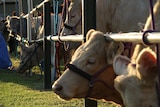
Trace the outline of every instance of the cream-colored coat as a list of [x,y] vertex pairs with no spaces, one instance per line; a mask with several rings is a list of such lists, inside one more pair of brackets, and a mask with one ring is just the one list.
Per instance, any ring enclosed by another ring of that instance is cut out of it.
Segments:
[[[144,28],[139,27],[139,23],[145,23],[147,18],[149,15],[149,1],[141,0],[101,0],[97,0],[96,3],[96,23],[97,27],[96,30],[98,30],[104,33],[109,32],[117,32],[115,33],[122,32],[140,31]],[[82,32],[81,23],[82,22],[78,23],[81,18],[82,14],[81,0],[73,0],[69,8],[69,13],[68,17],[65,22],[66,23],[71,26],[76,28],[75,31],[79,34],[83,33]],[[61,33],[65,35],[74,33],[72,31],[64,27]],[[78,24],[79,25],[75,27],[76,24]]]
[[118,75],[114,81],[115,88],[117,89],[117,90],[121,95],[123,99],[124,105],[127,107],[159,107],[158,104],[158,96],[156,90],[156,82],[158,74],[157,63],[156,59],[156,55],[151,49],[147,48],[145,49],[144,49],[139,53],[135,63],[131,62],[129,58],[122,56],[118,56],[114,59],[113,66],[115,73]]
[[[90,91],[89,85],[89,81],[81,76],[72,71],[68,69],[66,69],[62,76],[56,81],[55,82],[52,87],[54,91],[57,95],[63,99],[68,100],[72,99],[73,98],[83,98],[87,96],[89,94],[88,98],[97,99],[105,99],[106,101],[110,101],[123,105],[122,99],[115,89],[114,86],[113,82],[115,77],[116,77],[115,73],[114,73],[112,64],[113,62],[113,58],[117,55],[121,54],[123,50],[123,45],[120,43],[113,42],[107,41],[103,35],[103,33],[98,31],[90,30],[87,34],[87,41],[77,49],[73,55],[71,60],[70,63],[92,76],[93,75],[103,69],[107,66],[108,66],[100,75],[96,75],[95,82],[93,87]],[[99,82],[99,81],[99,80],[104,82],[105,83]]]

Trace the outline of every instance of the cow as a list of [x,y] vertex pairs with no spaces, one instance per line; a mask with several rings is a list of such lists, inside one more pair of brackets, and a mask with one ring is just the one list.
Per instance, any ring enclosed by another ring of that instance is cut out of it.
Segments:
[[18,67],[17,69],[16,67],[16,71],[20,73],[22,73],[36,65],[40,64],[40,63],[43,58],[43,42],[36,42],[38,43],[34,43],[29,46],[24,45],[26,44],[20,43],[21,50],[20,57],[20,63]]
[[[112,32],[116,33],[121,32],[127,32],[140,31],[143,29],[139,27],[139,23],[145,23],[146,20],[149,15],[149,2],[141,0],[130,0],[130,2],[127,1],[129,0],[118,0],[120,1],[112,0],[96,0],[96,30],[98,30],[104,33],[108,32]],[[82,32],[82,26],[81,19],[82,21],[81,15],[82,17],[82,11],[81,0],[71,0],[71,3],[69,7],[68,14],[68,15],[65,21],[63,31],[62,29],[61,35],[63,35],[76,34],[74,33],[81,34]]]
[[[29,68],[30,62],[29,64],[27,60],[27,63],[26,60],[26,58],[29,58],[25,55],[29,55],[29,53],[26,54],[26,51],[23,50],[27,50],[28,52],[32,50],[33,50],[35,49],[31,49],[36,47],[32,46],[27,47],[24,45],[20,45],[22,49],[20,50],[23,51],[21,55],[22,56],[24,56],[20,58],[21,62],[25,62],[26,62],[25,66],[23,65],[18,67],[18,72],[25,72],[26,68],[29,69],[30,67]],[[68,55],[69,55],[67,59],[70,60],[70,59],[72,52],[73,54],[72,49],[74,49],[79,46],[80,43],[76,44],[72,42],[73,43],[70,43],[69,49],[67,51]],[[39,27],[37,37],[36,39],[40,39],[44,37],[44,25],[43,25]],[[39,49],[41,50],[34,50],[37,51],[34,53],[40,53],[38,54],[37,54],[40,59],[38,60],[42,60],[44,58],[40,56],[43,56],[43,49]],[[51,32],[52,36],[54,34],[53,30],[54,20],[53,21],[54,17],[54,14],[51,14]],[[62,48],[64,47],[62,45],[60,48],[60,59],[64,58],[63,57],[63,53],[66,51]],[[32,56],[28,59],[30,59],[34,62],[32,63],[35,63],[37,66],[38,64],[37,60],[33,60],[36,58],[34,56],[32,60]],[[59,21],[61,19],[61,15],[59,13],[58,18]],[[53,53],[53,48],[50,49],[52,49],[51,51],[53,56],[54,56]],[[39,44],[33,43],[35,46],[35,44],[37,45],[41,45],[43,44]],[[52,46],[50,47],[54,47],[53,44],[51,44]],[[11,21],[13,24],[12,20]],[[50,42],[52,43],[54,42]],[[43,46],[39,46],[41,47]],[[59,25],[59,22],[58,23]]]
[[[155,23],[154,29],[153,29],[152,20],[151,14],[150,14],[145,23],[145,25],[143,31],[152,30],[153,30],[159,31],[160,29],[160,19],[159,21],[160,17],[160,0],[156,0],[158,1],[154,4],[153,10],[154,20],[154,25]],[[136,53],[140,53],[140,51],[144,48],[148,47],[149,44],[149,47],[153,50],[155,50],[155,45],[153,44],[147,43],[146,44],[144,40],[144,43],[137,44],[135,47],[135,49],[131,58],[133,62],[134,61],[135,61],[137,57],[138,54]]]
[[[130,2],[129,2],[126,0],[118,0],[120,1],[112,0],[96,0],[96,30],[98,30],[104,33],[109,32],[117,33],[122,32],[127,32],[142,31],[144,26],[142,26],[145,22],[147,18],[149,15],[149,2],[141,0],[130,0]],[[61,35],[80,34],[82,33],[82,11],[81,0],[71,0],[71,3],[69,7],[68,14],[68,15],[64,23],[64,26],[61,32]],[[124,52],[122,53],[125,55],[129,57],[131,57],[132,56],[135,45],[134,43],[124,43],[126,47]],[[155,2],[157,0],[154,0],[154,4]],[[134,14],[131,13],[136,13]]]
[[138,58],[137,56],[136,62],[134,62],[128,58],[124,56],[120,55],[116,56],[113,62],[113,67],[115,72],[118,76],[116,77],[114,81],[114,85],[117,91],[121,94],[125,107],[159,107],[158,102],[158,98],[156,90],[156,83],[158,75],[158,70],[156,58],[156,54],[152,50],[148,48],[144,48],[139,54],[138,52]]
[[[24,73],[26,71],[30,69],[34,66],[39,65],[41,61],[43,61],[44,56],[43,43],[41,42],[37,43],[33,43],[29,46],[26,46],[22,43],[20,43],[21,51],[20,64],[16,70],[16,71],[20,73]],[[54,72],[56,71],[52,70],[55,68],[55,57],[54,59],[55,53],[55,49],[54,51],[55,44],[52,40],[51,43],[51,63],[52,67],[54,67],[51,71],[54,71],[50,73],[52,74],[51,78],[52,83],[54,80]],[[36,39],[42,39],[44,36],[44,26],[43,24],[40,28],[39,26],[38,34]],[[64,59],[64,55],[65,51],[63,47],[62,46],[61,44],[60,51],[60,59],[61,61],[63,57]],[[53,35],[54,32],[53,31],[54,19],[53,21],[54,14],[51,14],[51,34]],[[71,52],[72,55],[72,49],[74,49],[74,47],[78,47],[77,46],[71,43],[70,47],[69,47],[68,51],[69,53],[70,51],[69,56]],[[61,16],[60,13],[58,17],[60,20]]]
[[[131,61],[129,58],[122,56],[117,56],[114,60],[113,65],[115,73],[118,75],[114,81],[115,88],[118,90],[121,95],[123,99],[124,103],[126,107],[134,107],[138,106],[145,107],[158,107],[159,105],[156,91],[157,71],[157,67],[156,56],[154,51],[155,46],[154,44],[149,46],[145,45],[141,43],[142,44],[137,44],[134,50],[133,56],[131,57]],[[160,16],[160,0],[157,0],[157,1],[154,6],[154,15],[155,29],[158,30],[160,29],[160,24],[159,20]],[[144,31],[152,29],[152,22],[151,15],[147,18],[143,31]],[[147,94],[150,93],[149,95]]]
[[[122,43],[116,42],[107,41],[104,36],[105,35],[101,32],[92,29],[88,31],[86,38],[86,42],[79,47],[78,48],[73,55],[68,65],[67,63],[67,68],[62,75],[58,80],[56,80],[52,86],[53,91],[61,98],[65,100],[70,100],[73,98],[83,98],[100,99],[104,99],[108,101],[112,101],[118,104],[124,105],[123,104],[122,99],[119,93],[115,90],[114,85],[114,79],[116,76],[113,70],[112,62],[114,57],[117,55],[121,54],[122,50],[123,51],[124,47]],[[78,71],[79,73],[75,72]]]

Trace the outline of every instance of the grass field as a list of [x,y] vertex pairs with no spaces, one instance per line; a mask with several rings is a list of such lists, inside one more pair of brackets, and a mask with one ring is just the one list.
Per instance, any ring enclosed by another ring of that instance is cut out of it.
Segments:
[[[84,99],[74,99],[70,101],[63,101],[59,99],[58,98],[54,93],[55,92],[51,91],[44,90],[44,81],[43,83],[44,78],[43,75],[41,76],[37,68],[35,68],[36,72],[35,73],[32,77],[26,77],[25,75],[21,74],[19,74],[13,71],[1,70],[0,71],[0,107],[84,107]],[[101,101],[98,101],[98,107],[115,107],[115,105],[106,103]],[[14,66],[18,66],[16,64],[18,64],[18,60],[15,58],[11,57],[13,64],[15,64]]]

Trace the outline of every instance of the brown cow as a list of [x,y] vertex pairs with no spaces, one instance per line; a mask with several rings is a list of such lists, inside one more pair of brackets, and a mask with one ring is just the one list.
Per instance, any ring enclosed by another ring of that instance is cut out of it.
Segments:
[[118,75],[114,81],[115,88],[117,89],[117,90],[121,95],[123,99],[123,101],[126,107],[159,107],[158,104],[158,97],[156,91],[156,80],[158,75],[157,74],[157,66],[156,55],[151,49],[147,48],[141,51],[136,60],[136,63],[133,63],[129,58],[122,56],[116,56],[115,60],[114,58],[113,66],[115,73]]
[[[123,45],[120,43],[107,41],[103,35],[103,33],[98,31],[90,30],[87,34],[87,38],[86,43],[85,43],[78,48],[73,55],[69,65],[68,64],[68,69],[66,69],[62,76],[54,83],[52,87],[55,93],[60,97],[66,100],[69,100],[73,98],[85,98],[85,97],[89,98],[100,99],[104,99],[108,101],[112,101],[117,103],[119,104],[123,104],[122,99],[118,92],[115,90],[114,85],[114,79],[116,76],[113,70],[112,63],[114,57],[119,54],[123,51]],[[75,73],[73,69],[77,68],[77,67],[81,70],[75,70],[83,73],[85,72],[87,76],[87,77],[83,76],[83,74],[79,74]]]

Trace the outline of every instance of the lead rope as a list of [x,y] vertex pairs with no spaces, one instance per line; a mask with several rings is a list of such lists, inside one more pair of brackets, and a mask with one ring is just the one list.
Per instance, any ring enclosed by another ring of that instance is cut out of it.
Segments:
[[57,19],[57,21],[59,24],[59,26],[57,26],[58,30],[57,28],[58,34],[58,42],[56,42],[56,56],[55,60],[56,64],[56,69],[59,77],[61,74],[60,69],[60,53],[61,43],[63,44],[64,48],[64,52],[62,53],[61,54],[64,54],[64,62],[67,62],[67,57],[66,59],[67,53],[66,55],[67,52],[65,51],[67,51],[69,47],[68,44],[60,39],[60,34],[62,27],[62,22],[66,19],[62,19],[64,18],[64,14],[65,16],[68,11],[68,0],[64,0],[63,3],[62,14],[62,18],[61,16],[59,23]]
[[[56,5],[54,5],[54,10],[55,16],[57,16],[55,21],[53,21],[57,23],[55,23],[56,25],[55,24],[54,29],[56,29],[56,34],[54,35],[58,34],[58,42],[55,42],[56,52],[55,58],[56,66],[56,70],[58,74],[57,76],[59,77],[61,75],[60,68],[60,54],[59,56],[60,53],[61,43],[64,43],[64,47],[66,51],[66,47],[65,42],[63,42],[60,38],[60,34],[63,20],[63,16],[65,11],[65,7],[67,11],[68,10],[67,5],[68,7],[68,0],[64,0],[63,3],[64,7],[63,5],[62,12],[62,17],[61,17],[59,22],[58,17],[58,13],[59,15],[58,11],[58,7],[59,1],[58,0],[54,3],[56,3]],[[65,60],[67,58],[64,58],[64,62]],[[65,55],[65,52],[64,53]]]
[[[56,42],[55,40],[55,46],[56,50],[55,57],[55,68],[56,72],[54,76],[56,80],[58,78],[56,77],[60,75],[57,74],[60,74],[60,63],[59,58],[60,60],[59,55],[60,46],[59,42]],[[58,10],[59,0],[54,0],[54,35],[57,35],[58,31]]]
[[[159,52],[160,54],[159,50],[159,46],[160,45],[156,44],[157,50],[157,58],[158,72],[159,75],[158,76],[159,81],[156,82],[156,90],[158,94],[157,97],[158,95],[158,101],[159,107],[160,107],[160,85],[159,87],[160,82],[159,84],[160,78],[160,69],[159,64],[160,66],[160,61]],[[150,0],[150,11],[152,22],[152,29],[154,32],[155,28],[155,22],[154,18],[153,5],[153,0]]]

